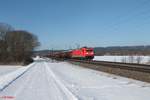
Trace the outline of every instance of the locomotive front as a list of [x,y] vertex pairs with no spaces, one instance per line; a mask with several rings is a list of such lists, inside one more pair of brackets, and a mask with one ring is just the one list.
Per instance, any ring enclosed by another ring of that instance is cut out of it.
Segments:
[[71,58],[76,59],[89,60],[93,59],[94,57],[94,52],[93,48],[82,47],[84,48],[76,49],[71,51]]
[[92,48],[85,48],[84,51],[85,59],[93,59],[94,57],[94,49]]

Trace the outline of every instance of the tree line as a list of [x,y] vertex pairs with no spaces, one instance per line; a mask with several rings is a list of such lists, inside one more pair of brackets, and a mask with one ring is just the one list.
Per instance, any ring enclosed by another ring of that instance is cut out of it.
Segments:
[[39,46],[40,43],[38,41],[38,37],[33,34],[27,31],[23,30],[16,30],[9,25],[8,24],[0,23],[0,63],[23,63],[21,62],[27,63],[25,62],[33,60],[31,58],[31,56],[32,54],[34,49],[38,46]]

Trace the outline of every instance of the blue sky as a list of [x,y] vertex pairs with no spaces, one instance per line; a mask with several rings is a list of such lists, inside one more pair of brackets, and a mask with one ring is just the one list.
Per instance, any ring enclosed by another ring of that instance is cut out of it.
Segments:
[[150,0],[0,0],[0,22],[8,23],[17,29],[26,30],[33,33],[37,35],[42,45],[37,49],[52,49],[50,48],[59,49],[63,49],[74,48],[78,45],[83,46],[99,47],[100,46],[104,47],[107,46],[118,46],[141,45],[149,45],[150,43]]

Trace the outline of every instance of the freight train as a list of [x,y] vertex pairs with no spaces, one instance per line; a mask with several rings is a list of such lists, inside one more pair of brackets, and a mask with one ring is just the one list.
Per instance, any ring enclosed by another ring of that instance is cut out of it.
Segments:
[[75,59],[88,60],[92,60],[94,57],[94,49],[92,48],[87,47],[83,47],[78,49],[66,51],[57,52],[49,54],[49,57],[53,58],[57,58],[60,59],[58,58],[63,59]]

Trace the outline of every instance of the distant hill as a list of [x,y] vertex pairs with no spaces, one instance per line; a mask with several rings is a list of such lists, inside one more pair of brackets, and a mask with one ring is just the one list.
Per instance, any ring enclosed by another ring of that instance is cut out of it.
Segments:
[[[146,46],[117,46],[103,47],[95,47],[94,49],[95,55],[150,55],[150,45]],[[38,50],[40,51],[36,51],[35,50],[34,55],[39,55],[43,56],[49,54],[47,53],[55,52],[66,51],[64,50],[52,50],[54,51],[50,50]]]
[[39,55],[43,56],[48,54],[50,51],[51,50],[41,50],[37,51],[34,51],[34,55]]
[[96,55],[150,55],[150,46],[149,45],[147,46],[119,46],[105,47],[95,47],[94,50]]
[[45,56],[50,53],[59,52],[66,51],[64,50],[41,50],[37,51],[34,51],[34,55]]

